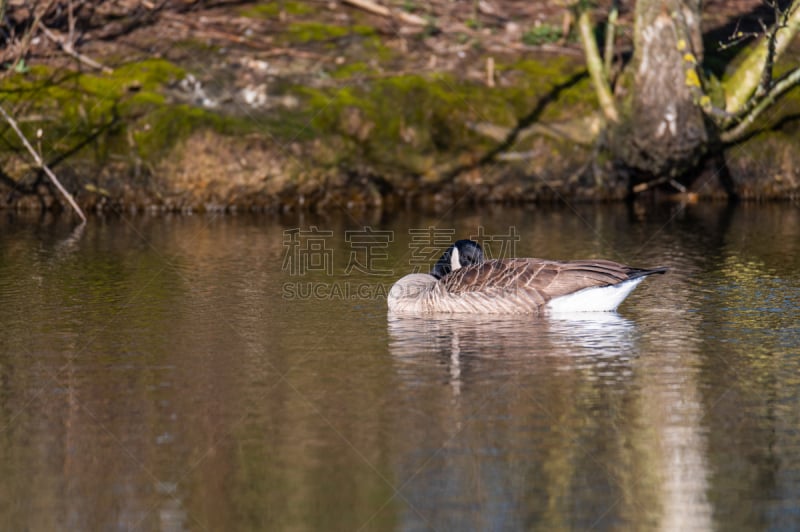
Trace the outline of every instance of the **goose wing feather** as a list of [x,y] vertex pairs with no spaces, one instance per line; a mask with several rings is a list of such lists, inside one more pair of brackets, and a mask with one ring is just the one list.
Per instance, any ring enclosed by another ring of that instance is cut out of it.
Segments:
[[456,270],[441,280],[442,287],[449,294],[463,297],[478,293],[485,295],[484,300],[495,300],[507,298],[528,305],[541,306],[553,298],[569,294],[586,288],[613,285],[637,276],[632,274],[640,271],[612,261],[602,260],[585,260],[561,262],[538,259],[505,259],[503,260],[490,260]]

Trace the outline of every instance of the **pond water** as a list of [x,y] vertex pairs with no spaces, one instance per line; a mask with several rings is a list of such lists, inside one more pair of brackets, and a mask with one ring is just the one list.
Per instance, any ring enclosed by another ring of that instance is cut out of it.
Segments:
[[[787,205],[594,206],[463,211],[459,214],[312,218],[232,215],[106,217],[77,230],[62,221],[2,214],[0,232],[0,528],[7,530],[342,530],[654,529],[677,530],[797,528],[800,516],[800,207]],[[424,266],[453,237],[481,236],[492,254],[566,259],[604,257],[642,267],[668,265],[669,274],[649,278],[613,313],[555,317],[387,317],[384,291],[398,277]]]

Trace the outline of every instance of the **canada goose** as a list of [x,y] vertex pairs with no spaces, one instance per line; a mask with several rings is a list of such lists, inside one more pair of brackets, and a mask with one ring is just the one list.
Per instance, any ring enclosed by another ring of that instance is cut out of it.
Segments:
[[551,312],[613,311],[647,275],[665,273],[667,268],[641,269],[606,260],[557,261],[534,258],[520,258],[485,260],[480,245],[472,240],[458,240],[446,250],[429,275],[418,273],[406,275],[394,284],[387,298],[389,310],[394,311],[419,313],[438,312],[499,314],[506,313],[511,314]]

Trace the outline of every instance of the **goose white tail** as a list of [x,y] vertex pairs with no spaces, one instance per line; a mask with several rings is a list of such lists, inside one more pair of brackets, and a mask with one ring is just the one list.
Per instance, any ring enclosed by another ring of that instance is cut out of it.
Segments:
[[592,312],[615,311],[621,303],[645,277],[643,276],[609,286],[587,288],[565,296],[557,297],[549,301],[546,306],[547,310],[554,313],[577,312]]

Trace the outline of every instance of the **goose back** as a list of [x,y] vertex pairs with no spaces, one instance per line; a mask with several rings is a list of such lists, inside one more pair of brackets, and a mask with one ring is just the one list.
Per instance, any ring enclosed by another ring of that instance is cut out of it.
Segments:
[[419,312],[450,312],[496,314],[523,314],[538,313],[554,300],[560,307],[562,301],[571,300],[582,291],[596,288],[611,287],[612,292],[605,292],[601,299],[609,303],[592,303],[588,310],[613,310],[646,275],[666,272],[665,268],[641,269],[606,260],[557,261],[534,258],[514,258],[489,260],[461,267],[437,280],[433,275],[413,274],[399,280],[389,295],[389,309]]
[[612,261],[600,260],[555,261],[532,258],[517,258],[491,260],[461,268],[451,273],[442,280],[448,292],[455,294],[484,291],[488,289],[513,290],[521,289],[540,293],[544,302],[551,298],[565,295],[588,287],[612,285],[662,270],[643,270],[629,267]]

